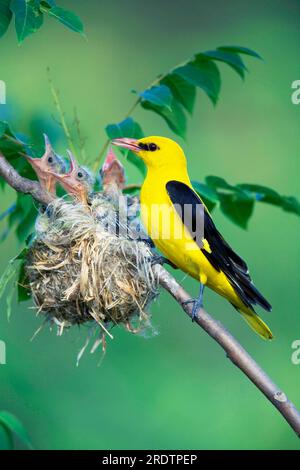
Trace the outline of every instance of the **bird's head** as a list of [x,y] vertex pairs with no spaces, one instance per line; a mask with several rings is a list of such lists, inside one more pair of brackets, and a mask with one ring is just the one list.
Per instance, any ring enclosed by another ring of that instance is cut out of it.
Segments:
[[94,182],[94,178],[92,174],[86,169],[78,165],[75,158],[69,150],[68,153],[70,160],[70,168],[68,172],[63,174],[54,173],[54,175],[57,180],[66,191],[77,199],[86,204],[87,202],[88,196],[91,192],[93,188]]
[[52,179],[53,173],[63,173],[66,169],[64,161],[59,155],[57,155],[53,149],[48,136],[44,133],[45,148],[44,155],[40,158],[34,158],[26,154],[23,154],[32,167],[36,173],[43,187],[50,192],[54,192],[54,188]]
[[119,161],[114,153],[110,147],[102,167],[100,171],[100,177],[102,181],[103,187],[104,189],[112,185],[116,185],[120,189],[124,189],[125,179],[125,175],[124,168],[120,161]]
[[158,168],[175,166],[177,167],[186,166],[186,159],[182,148],[174,141],[168,138],[156,136],[151,136],[139,139],[127,138],[120,138],[112,140],[112,144],[130,150],[143,160],[148,168]]

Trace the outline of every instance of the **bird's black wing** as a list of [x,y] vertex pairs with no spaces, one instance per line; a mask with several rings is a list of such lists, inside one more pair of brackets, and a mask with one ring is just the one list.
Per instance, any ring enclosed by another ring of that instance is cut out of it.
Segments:
[[[209,213],[196,192],[184,183],[175,180],[171,180],[166,185],[166,189],[175,209],[202,252],[217,271],[222,271],[226,275],[236,292],[242,300],[251,309],[253,305],[258,304],[268,311],[271,311],[271,306],[255,287],[250,277],[247,265],[243,259],[233,251],[217,229]],[[195,234],[199,220],[196,216],[203,213],[204,233],[204,238],[210,247],[210,251],[205,249],[205,243],[203,246],[203,240],[199,240]]]

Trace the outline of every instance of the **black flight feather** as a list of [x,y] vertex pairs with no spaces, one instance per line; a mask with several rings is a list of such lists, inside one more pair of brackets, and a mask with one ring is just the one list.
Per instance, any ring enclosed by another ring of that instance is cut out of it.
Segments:
[[[171,200],[178,214],[198,245],[202,252],[217,271],[222,271],[226,276],[238,295],[246,306],[252,308],[252,306],[257,304],[270,312],[271,306],[254,285],[251,279],[246,262],[238,255],[232,249],[225,240],[217,229],[205,206],[195,191],[184,183],[173,180],[166,183],[166,189]],[[211,249],[211,253],[207,251],[194,235],[197,223],[197,213],[199,216],[200,206],[203,206],[204,222],[204,237],[207,241]],[[187,205],[192,209],[187,211],[183,208]]]

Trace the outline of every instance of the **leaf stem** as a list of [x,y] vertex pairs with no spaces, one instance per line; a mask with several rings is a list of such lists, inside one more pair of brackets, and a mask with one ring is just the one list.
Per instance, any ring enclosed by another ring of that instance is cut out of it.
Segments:
[[65,114],[62,109],[60,101],[58,92],[55,88],[53,82],[50,71],[50,69],[48,66],[47,70],[49,83],[51,92],[54,102],[56,108],[60,118],[60,122],[68,142],[69,147],[72,152],[75,156],[76,158],[76,151],[72,138],[69,128],[65,119]]
[[79,142],[79,147],[82,163],[86,163],[87,159],[87,157],[85,149],[85,139],[82,135],[80,126],[80,122],[76,107],[74,107],[74,122],[78,138]]

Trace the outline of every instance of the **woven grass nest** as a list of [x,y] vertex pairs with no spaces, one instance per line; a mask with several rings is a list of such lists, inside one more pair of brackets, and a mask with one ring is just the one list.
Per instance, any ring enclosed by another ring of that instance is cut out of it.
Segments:
[[109,218],[116,216],[116,211],[109,199],[100,195],[93,198],[89,207],[59,199],[47,207],[46,211],[38,216],[36,223],[36,234],[28,252],[25,267],[29,286],[39,314],[44,314],[46,321],[58,326],[60,335],[66,327],[93,322],[99,325],[103,333],[108,335],[112,326],[123,324],[130,332],[138,332],[149,324],[149,313],[145,310],[149,304],[157,295],[157,283],[152,270],[151,261],[152,255],[148,244],[130,238],[130,228],[127,236],[114,233],[110,230]]

